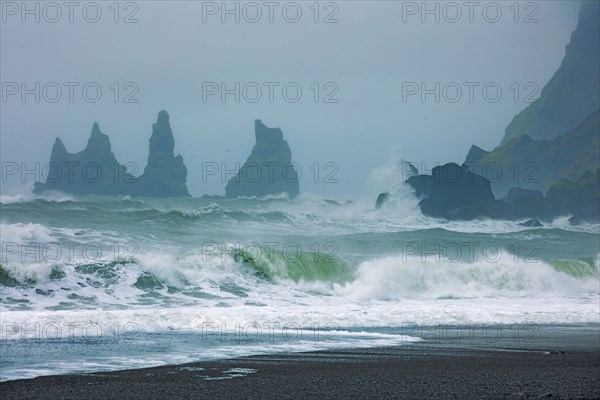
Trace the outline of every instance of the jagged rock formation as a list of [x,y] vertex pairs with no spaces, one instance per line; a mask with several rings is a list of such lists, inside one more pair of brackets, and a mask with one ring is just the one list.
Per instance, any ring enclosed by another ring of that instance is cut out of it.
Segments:
[[551,187],[546,195],[547,198],[557,202],[561,202],[573,216],[570,220],[573,223],[578,223],[584,221],[591,221],[596,222],[600,221],[600,169],[597,169],[594,173],[587,171],[575,182],[565,179],[558,181]]
[[52,151],[48,168],[48,175],[45,183],[37,182],[34,186],[34,193],[40,193],[49,190],[53,190],[82,195],[95,194],[116,195],[129,193],[131,184],[133,185],[138,181],[134,177],[127,173],[126,168],[118,163],[111,149],[109,137],[101,132],[98,124],[94,123],[86,148],[81,152],[74,154],[67,151],[60,138],[56,138]]
[[[490,182],[485,178],[470,172],[465,164],[460,167],[456,164],[450,163],[433,169],[432,175],[420,175],[411,177],[404,182],[413,188],[417,197],[421,199],[419,205],[424,215],[454,220],[471,220],[479,218],[504,219],[508,220],[531,219],[519,225],[531,227],[541,226],[539,220],[550,221],[557,217],[572,215],[570,219],[571,223],[592,222],[600,222],[600,168],[594,173],[587,171],[575,182],[564,179],[555,183],[544,197],[541,192],[519,188],[512,189],[507,197],[501,200],[496,200],[491,191]],[[381,208],[390,197],[390,193],[381,193],[377,199],[376,208]]]
[[480,172],[484,166],[494,164],[501,172],[501,176],[491,184],[497,197],[504,197],[510,188],[517,186],[546,192],[555,181],[563,179],[577,180],[584,172],[589,170],[594,171],[600,167],[600,110],[595,110],[579,127],[552,140],[533,140],[527,135],[518,137],[490,152],[486,152],[474,146],[470,150],[465,161],[470,167],[473,172]]
[[157,121],[153,126],[152,134],[149,140],[149,150],[148,161],[142,176],[139,179],[140,183],[136,194],[141,196],[154,197],[181,197],[190,196],[186,186],[187,170],[185,166],[181,155],[174,156],[174,139],[170,125],[168,113],[163,110],[159,112]]
[[150,141],[150,152],[147,165],[143,175],[139,179],[128,173],[126,167],[119,164],[112,150],[109,137],[101,132],[98,124],[94,123],[86,148],[77,154],[69,153],[60,139],[56,138],[51,155],[46,182],[37,182],[34,186],[34,194],[52,190],[81,195],[124,195],[158,197],[168,197],[189,196],[186,185],[187,170],[181,156],[173,157],[174,139],[170,128],[168,114],[161,110]]
[[417,197],[422,198],[419,205],[424,214],[437,217],[449,217],[454,212],[464,207],[469,207],[483,201],[492,201],[494,198],[489,181],[481,176],[470,172],[466,167],[453,163],[449,163],[432,169],[432,175],[418,175],[410,177],[406,181],[415,191]]
[[482,159],[490,152],[484,150],[479,147],[475,145],[472,145],[466,157],[465,162],[467,165],[479,162]]
[[600,107],[600,99],[598,94],[600,90],[600,26],[599,22],[600,6],[599,1],[584,1],[581,6],[578,24],[572,35],[560,67],[542,90],[538,101],[531,104],[516,116],[507,127],[501,144],[505,145],[510,141],[523,135],[527,135],[533,140],[552,139],[579,126],[591,113]]
[[[572,214],[571,223],[599,220],[600,207],[598,169],[600,165],[600,47],[600,4],[596,1],[584,1],[581,7],[578,25],[572,35],[560,68],[542,90],[541,97],[516,116],[507,128],[501,146],[489,152],[473,145],[468,152],[463,166],[476,176],[470,185],[461,180],[454,182],[440,180],[448,166],[455,170],[457,164],[448,164],[431,175],[411,177],[405,182],[412,186],[421,200],[419,204],[423,214],[450,219],[468,219],[480,218],[511,219],[532,218],[546,220]],[[486,166],[493,166],[496,173],[492,182],[476,174],[485,174]],[[377,199],[376,207],[382,207],[391,195],[383,192]],[[495,195],[505,199],[497,201],[489,191],[490,183]],[[538,220],[523,222],[527,226],[537,226]]]
[[255,131],[256,143],[245,163],[234,177],[229,180],[225,189],[225,197],[233,198],[244,196],[249,197],[253,196],[258,197],[287,193],[290,199],[296,197],[299,193],[299,180],[296,169],[292,163],[291,151],[287,142],[284,138],[280,128],[268,128],[259,120],[255,120]]

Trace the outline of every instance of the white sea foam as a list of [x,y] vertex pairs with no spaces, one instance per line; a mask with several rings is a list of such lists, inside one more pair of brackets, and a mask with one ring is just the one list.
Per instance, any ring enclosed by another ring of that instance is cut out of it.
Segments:
[[51,229],[41,224],[35,223],[26,223],[6,224],[2,223],[0,226],[0,240],[4,242],[24,243],[27,242],[49,242],[53,240]]
[[[4,284],[1,291],[2,337],[7,340],[20,339],[21,327],[43,327],[63,326],[63,333],[75,325],[74,336],[85,336],[84,326],[97,326],[112,336],[117,327],[123,331],[148,332],[169,344],[173,333],[200,337],[210,329],[236,331],[240,327],[259,326],[280,336],[300,328],[307,336],[299,340],[276,343],[224,343],[190,353],[178,349],[160,354],[132,354],[98,360],[90,349],[84,360],[58,365],[19,367],[21,376],[85,369],[102,370],[284,351],[304,351],[335,347],[390,345],[413,339],[388,331],[409,324],[570,323],[598,323],[600,319],[598,274],[600,257],[596,257],[595,271],[590,267],[589,256],[598,254],[598,225],[573,226],[561,219],[532,230],[510,221],[451,222],[429,218],[415,211],[416,200],[412,194],[398,191],[395,200],[379,211],[370,203],[337,204],[309,195],[289,201],[274,200],[154,199],[109,201],[97,198],[79,199],[72,204],[39,202],[3,206],[1,241],[53,243],[66,241],[76,243],[79,249],[93,241],[107,247],[100,259],[89,260],[76,251],[74,259],[38,262],[14,258],[2,264]],[[335,241],[341,248],[336,254],[349,276],[339,280],[334,274],[314,274],[315,265],[278,264],[259,268],[236,258],[229,252],[202,248],[207,241],[230,245],[252,241],[273,241],[306,243]],[[399,254],[400,243],[414,239],[430,241],[474,239],[478,241],[540,243],[540,259],[553,260],[534,263],[517,262],[507,251],[496,263],[480,259],[452,262],[429,255],[424,263],[419,256]],[[115,259],[110,244],[116,241],[139,244],[134,256]],[[325,340],[313,341],[315,328]],[[46,219],[35,220],[41,206]],[[291,267],[300,279],[291,279]]]
[[495,262],[491,262],[481,259],[472,263],[460,262],[452,262],[442,257],[437,262],[432,254],[424,262],[421,257],[404,255],[400,256],[380,258],[362,263],[358,269],[356,279],[345,285],[337,285],[336,293],[358,299],[423,299],[507,297],[572,296],[579,296],[586,293],[595,294],[599,292],[597,275],[586,279],[572,277],[541,261],[531,262],[515,261],[513,255],[505,255]]

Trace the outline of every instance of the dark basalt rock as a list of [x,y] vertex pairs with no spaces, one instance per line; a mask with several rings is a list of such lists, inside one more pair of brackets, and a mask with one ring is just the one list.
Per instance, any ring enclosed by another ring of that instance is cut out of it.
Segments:
[[544,197],[540,198],[536,197],[521,197],[512,203],[514,216],[515,219],[526,218],[537,218],[546,221],[550,221],[555,218],[561,216],[565,216],[569,214],[568,208],[562,202]]
[[94,123],[86,148],[77,154],[69,153],[60,139],[56,139],[52,149],[46,182],[37,182],[34,186],[34,194],[51,190],[80,195],[124,195],[158,197],[170,197],[189,196],[186,185],[187,170],[180,155],[173,157],[174,140],[166,111],[161,111],[150,139],[150,151],[147,165],[142,176],[138,178],[130,174],[125,166],[119,164],[112,150],[109,137],[101,132],[98,124]]
[[[600,108],[587,117],[580,126],[559,136],[552,140],[534,140],[526,135],[515,138],[490,152],[474,154],[471,150],[467,157],[471,171],[479,173],[487,166],[493,165],[496,169],[502,171],[498,179],[493,179],[492,188],[496,196],[501,197],[506,196],[509,190],[517,184],[525,189],[540,191],[544,193],[557,181],[561,179],[577,180],[584,172],[589,170],[594,171],[600,167]],[[477,158],[478,154],[483,154],[482,158]]]
[[[545,197],[540,192],[515,188],[505,201],[495,199],[491,191],[490,182],[486,179],[469,171],[465,165],[459,166],[453,162],[433,169],[432,175],[420,175],[411,177],[405,181],[413,187],[417,196],[421,199],[419,205],[424,215],[445,218],[449,220],[471,220],[479,218],[514,220],[529,218],[524,226],[538,226],[539,220],[548,221],[560,216],[573,215],[571,222],[576,223],[587,221],[594,222],[600,220],[600,168],[594,173],[588,171],[575,182],[564,180],[556,182]],[[376,207],[379,208],[389,199],[390,193],[381,193],[377,200]]]
[[469,171],[467,167],[452,163],[433,168],[432,175],[419,175],[410,177],[406,181],[415,191],[417,197],[422,198],[419,205],[423,213],[431,216],[448,218],[460,209],[465,207],[472,206],[479,202],[495,200],[491,189],[490,181]]
[[570,219],[575,223],[579,223],[585,221],[596,222],[600,221],[600,169],[597,169],[595,173],[588,171],[585,173],[575,182],[565,179],[558,181],[551,187],[546,195],[547,199],[563,204],[566,210],[574,216]]
[[491,199],[487,199],[483,200],[479,200],[470,205],[449,211],[444,217],[450,220],[471,220],[485,218],[508,220],[514,219],[513,207],[508,203],[502,201]]
[[109,137],[101,132],[98,124],[94,122],[91,134],[85,149],[78,153],[73,154],[68,152],[60,138],[56,138],[52,149],[46,182],[36,182],[34,186],[34,193],[40,193],[46,191],[59,191],[81,195],[97,194],[102,195],[116,195],[129,194],[131,185],[137,182],[136,178],[126,172],[126,168],[118,163],[112,151]]
[[562,215],[568,215],[568,210],[562,202],[551,199],[545,198],[541,191],[524,189],[519,187],[510,189],[507,197],[502,199],[512,205],[512,210],[513,218],[517,219],[522,218],[530,218],[546,220],[550,220]]
[[141,196],[156,197],[181,197],[190,196],[186,186],[187,170],[185,166],[181,155],[174,156],[174,139],[169,120],[169,116],[167,112],[163,110],[159,112],[157,121],[153,126],[152,134],[149,140],[149,150],[148,161],[143,174],[140,178],[140,184],[136,194]]
[[516,187],[510,189],[506,198],[501,200],[505,201],[509,203],[513,203],[518,200],[522,198],[542,198],[544,197],[543,193],[537,190],[525,189],[520,187]]
[[526,227],[540,227],[544,225],[537,219],[532,219],[524,222],[518,224],[518,225]]
[[246,161],[235,176],[228,181],[225,190],[225,197],[234,198],[242,196],[251,197],[263,197],[269,195],[277,195],[286,192],[291,199],[299,195],[299,180],[296,169],[292,163],[292,155],[287,141],[283,139],[283,134],[280,128],[268,128],[259,120],[255,120],[255,133],[256,143]]

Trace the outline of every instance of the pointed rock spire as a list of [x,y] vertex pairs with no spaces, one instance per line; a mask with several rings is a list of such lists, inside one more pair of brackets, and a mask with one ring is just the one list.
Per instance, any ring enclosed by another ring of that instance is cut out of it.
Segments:
[[290,198],[296,197],[299,193],[299,181],[296,169],[291,160],[291,151],[287,142],[283,137],[283,133],[280,128],[270,128],[264,125],[258,118],[255,122],[255,133],[256,143],[244,165],[238,172],[236,176],[230,179],[226,186],[226,197],[252,196],[261,197],[268,195],[275,195],[283,193],[287,193]]

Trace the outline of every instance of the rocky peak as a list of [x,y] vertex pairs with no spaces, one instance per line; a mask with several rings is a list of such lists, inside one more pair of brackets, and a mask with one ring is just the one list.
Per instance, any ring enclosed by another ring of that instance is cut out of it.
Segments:
[[269,195],[275,195],[283,193],[287,193],[290,198],[296,197],[299,193],[299,184],[296,168],[291,164],[292,160],[291,151],[287,142],[283,137],[283,131],[279,128],[270,128],[264,125],[258,118],[255,122],[255,133],[256,143],[253,147],[251,153],[237,175],[229,180],[226,186],[226,197],[252,196],[261,197]]
[[149,143],[150,149],[150,154],[159,153],[173,156],[174,144],[174,139],[169,120],[169,115],[165,110],[161,110],[158,115],[157,122],[153,124],[153,128]]

